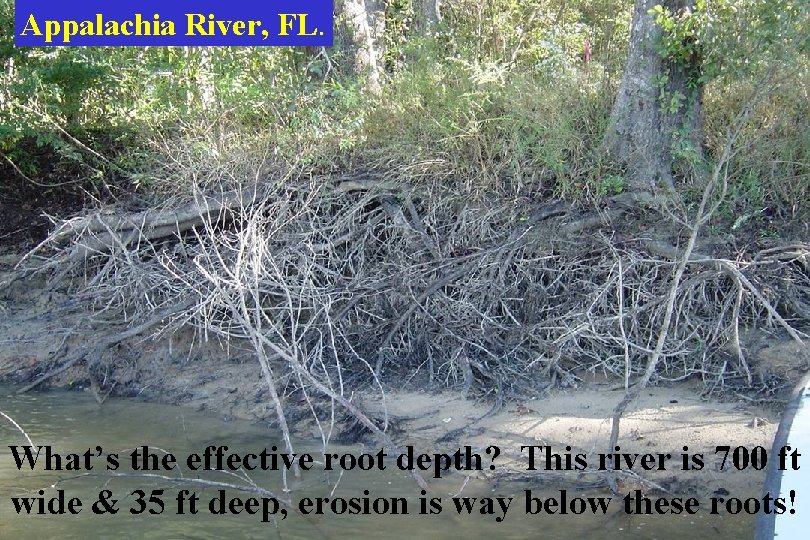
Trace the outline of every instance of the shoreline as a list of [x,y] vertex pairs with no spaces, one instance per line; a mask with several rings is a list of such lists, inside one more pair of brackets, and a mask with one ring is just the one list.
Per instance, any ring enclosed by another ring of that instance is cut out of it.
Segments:
[[[620,380],[584,372],[572,388],[541,390],[523,399],[487,400],[465,398],[460,391],[426,389],[413,380],[403,388],[386,391],[384,401],[378,389],[370,387],[353,395],[351,400],[381,425],[388,423],[390,435],[399,446],[411,445],[422,453],[448,452],[468,445],[485,455],[486,449],[494,445],[500,449],[497,472],[486,471],[474,476],[491,483],[560,482],[583,488],[604,488],[607,472],[594,470],[592,458],[607,450],[612,410],[625,394]],[[752,485],[763,486],[765,470],[719,471],[714,453],[717,446],[770,448],[780,419],[774,407],[761,406],[742,394],[732,401],[701,397],[705,389],[697,379],[646,388],[622,418],[621,453],[672,455],[663,471],[617,471],[621,490],[642,489],[674,493],[749,493]],[[225,423],[237,418],[271,426],[277,421],[257,362],[234,347],[227,351],[214,342],[197,344],[190,333],[180,332],[159,340],[144,338],[110,352],[116,357],[103,360],[108,372],[92,374],[83,362],[71,367],[47,382],[48,386],[89,391],[101,402],[108,395],[121,395],[155,403],[173,404],[211,413]],[[74,321],[53,308],[69,301],[65,294],[16,283],[2,308],[5,316],[0,325],[0,380],[20,388],[25,381],[12,381],[19,368],[34,368],[60,350],[60,341],[69,349],[84,338],[58,332],[58,328],[69,328]],[[535,471],[527,470],[527,456],[520,446],[548,447],[564,461],[583,453],[589,465],[583,470],[544,470],[539,460]],[[307,403],[290,394],[284,403],[293,436],[310,440],[323,439]],[[763,345],[757,352],[761,364],[770,358],[769,369],[792,370],[803,364],[806,351],[787,341]],[[330,425],[332,441],[338,443],[368,442],[373,436],[338,409],[335,423]],[[682,453],[703,453],[706,465],[699,471],[684,471],[675,466]],[[0,260],[0,271],[10,268],[10,257]]]

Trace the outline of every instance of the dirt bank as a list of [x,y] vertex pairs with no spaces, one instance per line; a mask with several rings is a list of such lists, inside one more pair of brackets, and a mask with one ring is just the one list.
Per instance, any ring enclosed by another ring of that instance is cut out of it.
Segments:
[[[492,481],[570,482],[587,487],[604,484],[604,473],[581,471],[570,473],[526,471],[527,454],[519,449],[523,445],[550,446],[555,453],[585,454],[590,457],[606,450],[612,410],[625,393],[620,381],[585,372],[573,388],[538,391],[536,395],[499,400],[466,398],[460,392],[419,390],[419,382],[411,381],[382,393],[373,386],[351,398],[381,424],[387,420],[399,444],[411,444],[424,451],[449,451],[468,444],[483,452],[490,444],[500,447],[499,472],[485,475]],[[94,393],[101,400],[109,393],[213,411],[224,422],[236,417],[271,424],[276,420],[261,371],[249,352],[192,334],[180,332],[160,339],[132,338],[89,362],[80,362],[48,380],[45,386],[70,387]],[[778,421],[778,395],[767,407],[742,394],[727,393],[723,401],[705,397],[702,382],[694,379],[646,389],[624,418],[619,442],[623,452],[681,455],[684,446],[705,455],[706,467],[698,472],[668,471],[644,474],[644,479],[623,475],[624,485],[657,485],[667,490],[701,493],[748,492],[763,481],[763,472],[750,469],[744,472],[719,468],[721,457],[714,454],[716,445],[770,448]],[[48,290],[43,281],[29,280],[7,288],[0,302],[0,377],[24,382],[48,367],[53,357],[79,347],[93,336],[73,334],[83,313],[73,310],[66,294]],[[809,350],[796,344],[762,337],[747,352],[752,367],[784,377],[795,377],[810,364]],[[302,398],[294,392],[282,397],[293,412],[287,414],[298,437],[320,437],[306,403],[296,403]],[[18,257],[5,255],[0,261],[0,277],[7,276]],[[338,428],[348,428],[352,422],[340,424]],[[356,440],[367,440],[360,433]],[[347,436],[337,431],[335,437]]]

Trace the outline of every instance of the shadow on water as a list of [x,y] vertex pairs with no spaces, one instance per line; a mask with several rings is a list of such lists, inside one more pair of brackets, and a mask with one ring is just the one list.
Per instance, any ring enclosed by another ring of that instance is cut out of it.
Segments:
[[[751,516],[713,516],[701,513],[691,516],[626,516],[621,510],[621,501],[613,500],[606,516],[580,515],[525,515],[524,489],[532,489],[534,496],[556,495],[568,488],[570,497],[606,494],[574,492],[569,486],[500,485],[496,491],[481,481],[468,482],[459,474],[431,483],[430,497],[442,497],[445,509],[438,515],[419,515],[419,489],[410,477],[399,471],[347,472],[342,475],[317,467],[304,473],[300,481],[290,481],[293,503],[304,497],[361,497],[366,489],[372,498],[406,497],[409,515],[337,515],[305,516],[295,513],[277,524],[261,522],[261,515],[210,515],[206,502],[217,494],[217,489],[183,486],[144,478],[76,477],[74,472],[46,472],[40,468],[18,471],[8,446],[27,444],[22,434],[0,418],[0,538],[82,538],[209,539],[226,538],[337,539],[365,537],[387,539],[420,537],[434,539],[481,538],[521,539],[525,538],[599,540],[607,538],[668,540],[687,538],[736,539],[751,538],[754,521]],[[124,399],[110,400],[101,407],[87,394],[58,392],[13,396],[9,390],[0,388],[0,409],[15,419],[26,431],[36,445],[50,445],[58,453],[83,453],[97,445],[124,458],[138,446],[147,445],[176,455],[186,477],[238,483],[240,478],[216,471],[202,474],[185,469],[185,457],[203,451],[207,445],[227,445],[232,452],[256,452],[282,443],[269,428],[239,421],[225,422],[218,417],[171,406],[150,404]],[[82,501],[84,509],[77,515],[17,516],[10,497],[34,497],[43,489],[47,498],[56,495],[54,485]],[[495,522],[495,516],[481,515],[477,507],[471,515],[458,515],[450,499],[464,486],[463,497],[515,497],[502,523]],[[131,491],[163,489],[166,509],[161,515],[131,515],[128,510],[136,506]],[[116,515],[96,516],[89,510],[100,490],[111,490],[122,508]],[[185,487],[200,494],[199,514],[177,515],[177,492]],[[281,478],[278,472],[251,473],[252,480],[264,488],[281,494]],[[309,452],[319,460],[320,445],[298,443],[297,452]],[[359,446],[331,448],[331,452],[377,452],[371,448]],[[229,491],[227,496],[247,496]],[[164,473],[176,477],[177,470]]]

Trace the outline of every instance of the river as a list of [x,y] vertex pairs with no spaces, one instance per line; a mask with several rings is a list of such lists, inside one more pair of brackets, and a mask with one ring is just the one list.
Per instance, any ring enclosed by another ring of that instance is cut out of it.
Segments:
[[[82,476],[83,471],[44,472],[40,461],[33,472],[26,465],[19,471],[9,446],[27,445],[26,438],[5,419],[0,416],[0,538],[142,538],[149,539],[282,538],[286,539],[401,538],[455,539],[460,538],[526,538],[595,540],[614,539],[681,539],[690,537],[735,540],[752,537],[754,517],[721,515],[627,516],[621,509],[621,501],[613,500],[607,514],[525,515],[525,490],[530,489],[535,497],[555,496],[565,489],[569,498],[607,495],[575,491],[568,486],[492,485],[477,480],[466,482],[460,473],[431,483],[429,497],[442,497],[442,512],[436,515],[420,515],[420,489],[406,473],[387,471],[328,473],[318,466],[302,474],[301,480],[288,479],[295,508],[305,498],[359,498],[368,490],[370,499],[407,499],[408,515],[304,515],[292,510],[284,521],[263,523],[261,510],[254,514],[212,515],[208,502],[219,495],[218,489],[172,483],[144,477],[110,477],[103,466],[94,467],[94,476]],[[190,453],[202,453],[207,446],[228,446],[230,452],[243,453],[283,445],[270,428],[236,420],[226,421],[215,415],[171,406],[145,403],[130,399],[110,399],[101,406],[87,393],[69,392],[30,393],[19,397],[0,387],[0,409],[21,425],[35,445],[50,445],[55,453],[80,455],[99,446],[104,450],[100,457],[91,452],[97,466],[111,453],[124,457],[145,444],[158,456],[175,455],[185,477],[243,484],[244,479],[233,473],[188,471],[185,460]],[[34,516],[17,514],[12,498],[33,498],[43,489],[45,501],[57,495],[60,488],[66,499],[78,498],[82,504],[79,514]],[[477,502],[471,515],[459,515],[450,499],[462,489],[461,497],[515,497],[505,514],[497,509],[482,516]],[[283,492],[280,472],[250,473],[251,482],[276,493]],[[90,508],[104,490],[117,500],[118,514],[95,515]],[[188,501],[184,500],[185,515],[178,515],[178,494],[183,488],[200,496],[197,515],[189,514]],[[295,449],[322,459],[321,445],[299,441]],[[355,454],[379,450],[359,446],[331,446],[329,452]],[[165,510],[157,516],[148,514],[159,507],[148,498],[158,493]],[[228,491],[224,497],[258,496]],[[138,503],[136,490],[144,491],[144,503]],[[756,496],[760,487],[752,485],[752,495]],[[162,473],[178,477],[178,470]],[[129,511],[144,508],[137,516]]]

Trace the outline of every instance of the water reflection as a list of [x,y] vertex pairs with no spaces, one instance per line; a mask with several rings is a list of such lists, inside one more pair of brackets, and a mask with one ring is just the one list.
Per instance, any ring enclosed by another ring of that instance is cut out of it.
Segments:
[[[465,481],[460,475],[432,484],[430,496],[444,498],[444,511],[438,515],[419,515],[419,487],[404,473],[328,473],[316,470],[305,472],[300,482],[290,478],[294,502],[303,497],[359,497],[368,489],[371,497],[406,497],[411,514],[396,516],[302,516],[296,513],[277,525],[261,522],[261,515],[211,515],[203,505],[218,493],[216,489],[192,487],[139,478],[83,477],[70,472],[18,471],[7,445],[26,445],[25,438],[4,420],[0,418],[0,538],[79,538],[212,539],[229,538],[338,539],[364,537],[391,539],[418,537],[434,539],[485,538],[523,539],[528,538],[598,540],[606,538],[671,540],[692,537],[735,540],[752,537],[753,519],[747,516],[625,516],[615,500],[606,516],[524,516],[524,488],[542,494],[536,486],[500,486],[495,494],[487,484],[471,482],[464,488],[464,497],[507,496],[515,497],[502,524],[474,510],[472,515],[458,516],[449,500]],[[57,392],[14,396],[0,388],[0,408],[21,424],[36,445],[52,445],[55,451],[82,453],[97,445],[123,456],[144,444],[175,454],[183,465],[187,454],[203,451],[207,445],[227,445],[234,452],[255,451],[281,443],[268,428],[237,421],[224,422],[217,417],[169,406],[142,403],[131,400],[110,400],[101,407],[86,394]],[[80,497],[86,509],[76,516],[16,516],[10,497],[35,495],[44,488],[47,497],[55,495],[54,484],[65,490],[68,497]],[[134,490],[165,489],[166,512],[158,516],[129,514],[128,509],[135,506],[134,496],[127,496]],[[111,489],[123,510],[114,516],[97,516],[88,511],[100,490]],[[185,487],[201,496],[199,514],[177,516],[177,492]],[[250,476],[255,483],[278,494],[283,489],[278,472],[253,472]],[[233,475],[214,472],[198,476],[213,481],[238,482]],[[320,447],[301,445],[296,450],[318,455]],[[334,448],[338,452],[372,451],[365,447]],[[185,476],[197,477],[183,467]]]

